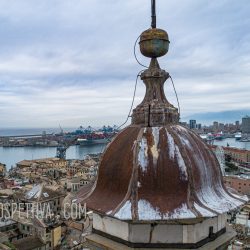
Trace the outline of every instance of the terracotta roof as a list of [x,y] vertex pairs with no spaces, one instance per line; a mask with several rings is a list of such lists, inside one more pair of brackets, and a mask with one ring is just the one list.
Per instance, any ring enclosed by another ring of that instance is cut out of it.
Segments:
[[223,147],[224,150],[229,151],[240,153],[250,153],[250,150],[236,148],[228,147]]
[[24,160],[17,163],[17,165],[30,166],[31,164],[38,163],[51,163],[61,161],[61,159],[57,158],[46,158],[42,159],[28,160]]
[[13,243],[16,248],[16,250],[33,250],[33,249],[42,247],[46,245],[47,244],[45,244],[37,237],[27,237],[22,239],[21,239],[13,242]]

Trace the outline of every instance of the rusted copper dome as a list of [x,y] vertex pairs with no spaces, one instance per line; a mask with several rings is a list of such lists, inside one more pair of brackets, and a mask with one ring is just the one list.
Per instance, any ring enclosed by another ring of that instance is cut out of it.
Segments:
[[88,207],[101,214],[112,216],[124,220],[146,221],[151,220],[183,219],[201,217],[212,217],[224,213],[241,205],[243,200],[229,193],[224,187],[220,170],[219,165],[215,157],[204,142],[193,132],[177,124],[173,124],[162,127],[141,127],[137,125],[132,125],[123,130],[110,144],[107,148],[102,159],[96,184],[85,201]]
[[163,84],[169,76],[167,72],[161,70],[156,59],[152,59],[151,65],[141,76],[146,86],[146,94],[143,102],[134,109],[132,119],[132,124],[119,133],[108,146],[103,156],[100,164],[98,178],[94,186],[86,192],[86,189],[81,199],[86,202],[87,207],[102,215],[106,215],[123,220],[130,220],[139,222],[162,220],[191,219],[205,217],[213,217],[233,209],[243,204],[245,198],[229,193],[223,185],[221,172],[217,159],[200,137],[190,130],[179,125],[179,117],[178,110],[166,100],[163,88]]

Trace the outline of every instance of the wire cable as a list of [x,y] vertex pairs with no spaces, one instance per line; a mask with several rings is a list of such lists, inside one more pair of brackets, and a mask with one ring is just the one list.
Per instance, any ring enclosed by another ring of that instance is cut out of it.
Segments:
[[177,92],[175,86],[174,82],[171,76],[172,75],[169,75],[170,81],[171,79],[172,84],[175,94],[177,101],[179,111],[179,115],[181,118],[181,113],[179,100]]
[[[128,122],[128,121],[131,116],[131,112],[133,108],[135,99],[136,91],[137,89],[138,79],[141,74],[144,70],[141,70],[137,75],[136,79],[135,84],[134,90],[133,97],[130,109],[126,119],[124,123],[117,127],[117,131],[118,130]],[[138,59],[136,53],[136,46],[139,39],[141,35],[139,35],[134,44],[134,56],[138,64],[142,66],[143,67],[148,69],[149,67],[142,64]],[[171,76],[169,74],[169,77],[171,81],[175,94],[177,101],[179,112],[180,116],[181,114],[180,105],[178,95],[175,87],[174,82]],[[153,5],[153,0],[152,3]]]
[[[135,84],[134,90],[133,97],[130,109],[126,119],[121,125],[116,128],[118,130],[127,123],[129,119],[132,116],[130,115],[133,108],[136,92],[137,89],[138,79],[141,74],[144,70],[141,70],[137,75],[136,79]],[[145,68],[150,68],[146,66],[141,63],[138,59],[136,53],[136,46],[138,41],[140,37],[140,35],[139,35],[134,44],[134,56],[138,64]],[[111,141],[111,138],[109,138],[109,141]]]
[[[131,116],[132,115],[130,115],[134,105],[134,102],[137,88],[138,80],[139,76],[141,76],[141,73],[145,70],[141,70],[137,75],[136,79],[135,84],[134,90],[133,97],[130,109],[126,119],[125,122],[124,122],[119,126],[115,129],[119,131],[120,128],[126,124]],[[109,138],[108,140],[110,143],[111,139],[111,138]]]
[[134,105],[135,97],[137,88],[138,80],[139,76],[141,76],[141,73],[145,70],[141,70],[137,75],[136,79],[135,84],[134,90],[133,97],[130,109],[126,119],[125,122],[120,125],[117,129],[118,130],[128,122],[128,121],[131,116],[132,115],[130,115]]
[[138,59],[136,53],[136,46],[139,39],[141,35],[139,35],[135,42],[134,47],[134,56],[138,64],[145,68],[149,68],[148,67],[142,64]]

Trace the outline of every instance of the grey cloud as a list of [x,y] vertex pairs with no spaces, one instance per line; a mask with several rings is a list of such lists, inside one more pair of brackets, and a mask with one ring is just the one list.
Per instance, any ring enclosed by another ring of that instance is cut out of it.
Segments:
[[[52,0],[36,1],[28,0],[16,1],[2,0],[0,4],[0,72],[1,126],[5,127],[17,124],[21,126],[55,126],[59,123],[65,126],[76,126],[87,123],[94,125],[113,124],[121,122],[125,119],[131,102],[135,78],[141,67],[137,65],[133,57],[133,44],[138,35],[150,25],[150,1],[140,0],[108,0],[104,1],[98,0]],[[183,115],[214,110],[229,110],[241,108],[250,108],[248,94],[250,90],[250,55],[249,32],[250,20],[249,16],[250,4],[248,0],[235,1],[231,0],[223,1],[178,0],[174,1],[158,0],[158,25],[168,31],[171,41],[169,54],[159,60],[163,68],[170,72],[174,79],[179,94]],[[170,82],[166,82],[167,97],[176,105],[176,100]],[[136,99],[136,105],[142,100],[145,90],[143,85],[140,81]],[[149,60],[137,54],[143,63],[148,64]]]

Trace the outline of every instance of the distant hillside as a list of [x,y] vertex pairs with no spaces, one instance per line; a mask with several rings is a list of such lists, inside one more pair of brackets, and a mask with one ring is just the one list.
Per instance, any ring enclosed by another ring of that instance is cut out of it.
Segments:
[[250,110],[235,110],[233,111],[228,111],[214,112],[202,113],[198,113],[184,117],[180,120],[188,122],[190,119],[194,119],[197,120],[197,123],[207,124],[207,125],[211,124],[215,121],[226,123],[234,123],[235,121],[239,121],[241,122],[243,116],[250,115]]

